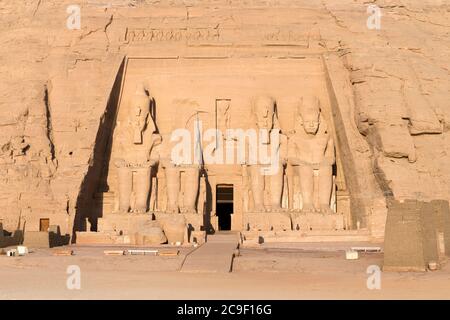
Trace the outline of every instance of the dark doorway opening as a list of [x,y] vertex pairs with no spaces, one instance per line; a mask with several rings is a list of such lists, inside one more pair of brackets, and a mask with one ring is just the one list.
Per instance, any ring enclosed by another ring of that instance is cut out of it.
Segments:
[[231,230],[231,214],[233,214],[233,185],[217,185],[216,190],[216,211],[218,218],[219,230]]
[[48,232],[48,231],[50,224],[50,219],[46,218],[42,218],[41,220],[40,218],[40,224],[39,228],[40,232]]

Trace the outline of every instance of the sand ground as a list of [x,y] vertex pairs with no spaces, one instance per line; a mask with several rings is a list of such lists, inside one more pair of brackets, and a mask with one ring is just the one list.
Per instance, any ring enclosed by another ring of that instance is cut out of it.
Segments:
[[[381,273],[381,290],[368,290],[367,285],[367,267],[373,265],[382,265],[382,253],[371,253],[361,254],[358,260],[345,260],[344,246],[294,245],[267,245],[241,248],[239,257],[235,258],[232,273],[187,273],[179,271],[186,256],[193,248],[181,248],[179,256],[175,257],[143,256],[103,256],[104,247],[91,247],[71,246],[76,255],[68,257],[52,256],[53,249],[39,249],[24,257],[12,257],[0,256],[0,272],[1,276],[0,299],[398,299],[448,299],[450,295],[450,264],[444,264],[441,270],[433,272],[415,273]],[[68,278],[67,269],[70,265],[79,265],[81,273],[79,290],[68,290],[66,283]]]

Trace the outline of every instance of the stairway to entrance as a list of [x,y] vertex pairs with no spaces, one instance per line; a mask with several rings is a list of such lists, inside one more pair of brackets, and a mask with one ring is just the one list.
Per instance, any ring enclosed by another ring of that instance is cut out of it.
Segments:
[[206,243],[201,246],[196,250],[187,256],[181,268],[180,272],[231,272],[234,254],[239,245],[239,232],[222,231],[212,235],[208,235]]

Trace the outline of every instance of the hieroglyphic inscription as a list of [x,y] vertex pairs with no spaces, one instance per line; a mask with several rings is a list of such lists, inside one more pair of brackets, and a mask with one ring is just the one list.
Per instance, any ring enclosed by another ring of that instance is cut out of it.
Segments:
[[219,40],[220,36],[220,32],[218,28],[170,28],[166,29],[154,28],[147,29],[127,29],[125,36],[125,42],[148,42],[171,41],[177,42],[178,41],[215,41]]

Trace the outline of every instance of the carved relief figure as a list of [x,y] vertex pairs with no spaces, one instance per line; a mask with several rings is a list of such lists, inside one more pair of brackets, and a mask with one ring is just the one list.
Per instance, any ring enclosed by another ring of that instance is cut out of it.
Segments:
[[[298,108],[298,118],[296,119],[295,132],[289,139],[288,161],[296,169],[300,179],[300,186],[303,206],[302,210],[306,212],[314,212],[331,213],[330,202],[333,184],[332,169],[335,162],[335,148],[333,139],[328,130],[325,119],[321,116],[320,101],[315,95],[301,98]],[[319,208],[315,208],[314,199],[318,199]],[[318,177],[315,179],[315,171]],[[319,186],[315,186],[315,181]]]
[[[263,147],[271,151],[278,150],[280,157],[276,160],[278,162],[276,171],[266,175],[263,174],[263,170],[267,169],[268,165],[258,162],[257,164],[247,163],[248,177],[250,181],[249,186],[252,192],[253,198],[253,211],[258,212],[270,211],[275,212],[282,211],[281,202],[283,187],[283,172],[285,163],[283,153],[283,148],[286,144],[285,138],[281,133],[279,141],[271,141],[271,131],[280,131],[277,114],[276,113],[276,103],[273,98],[266,96],[260,96],[253,101],[252,108],[252,128],[257,129],[258,133],[258,154]],[[270,208],[264,207],[264,196],[266,188],[266,179],[270,184]],[[260,134],[265,131],[268,134]],[[275,147],[273,144],[277,144]]]
[[[135,92],[131,99],[126,120],[117,126],[115,139],[117,144],[116,157],[114,162],[118,172],[119,194],[119,211],[124,212],[146,213],[148,206],[149,195],[151,184],[151,167],[158,163],[158,157],[154,149],[155,146],[161,143],[161,137],[156,131],[156,127],[153,119],[150,113],[150,109],[152,100],[149,95],[147,89],[140,83],[136,88]],[[132,195],[134,195],[134,203],[132,200]]]
[[216,119],[217,129],[221,132],[224,139],[227,139],[231,137],[227,137],[226,133],[228,129],[231,129],[231,100],[227,99],[217,99],[216,102]]

